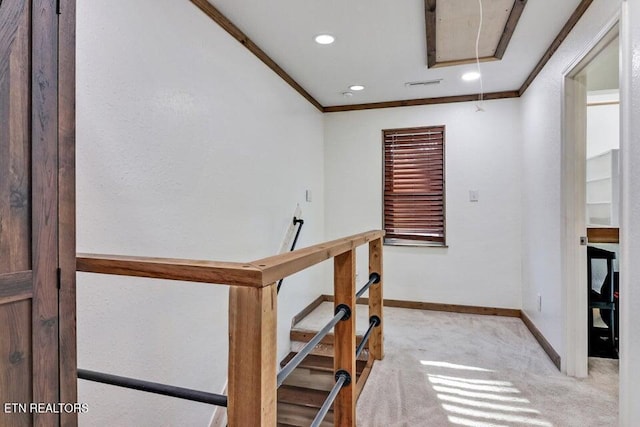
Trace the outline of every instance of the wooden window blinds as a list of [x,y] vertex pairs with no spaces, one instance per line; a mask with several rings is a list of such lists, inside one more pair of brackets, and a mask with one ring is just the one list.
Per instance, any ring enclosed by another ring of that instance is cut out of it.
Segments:
[[384,206],[383,225],[386,232],[385,243],[394,244],[406,244],[445,245],[445,207],[444,126],[436,126],[387,130],[383,130],[384,162],[383,202]]

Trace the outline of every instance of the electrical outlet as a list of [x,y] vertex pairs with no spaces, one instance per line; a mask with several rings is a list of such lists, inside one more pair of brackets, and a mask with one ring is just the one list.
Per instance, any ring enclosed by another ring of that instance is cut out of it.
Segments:
[[542,298],[541,294],[538,294],[537,297],[537,306],[538,312],[541,312],[542,306]]

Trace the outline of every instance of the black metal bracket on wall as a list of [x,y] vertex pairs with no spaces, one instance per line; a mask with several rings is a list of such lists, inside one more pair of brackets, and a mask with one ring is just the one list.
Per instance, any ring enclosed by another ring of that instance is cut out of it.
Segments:
[[[293,224],[294,226],[298,225],[298,226],[290,251],[294,251],[304,222],[304,220],[300,218],[298,218],[294,216],[293,219]],[[278,294],[284,279],[280,279],[278,282],[277,287],[277,293],[278,291]]]

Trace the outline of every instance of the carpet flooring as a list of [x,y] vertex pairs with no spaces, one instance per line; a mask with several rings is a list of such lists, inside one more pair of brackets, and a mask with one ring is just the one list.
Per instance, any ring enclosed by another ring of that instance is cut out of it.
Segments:
[[[584,379],[567,377],[558,371],[520,319],[392,308],[385,308],[385,359],[376,362],[357,404],[357,426],[362,427],[421,426],[455,426],[496,427],[500,426],[617,427],[618,389],[618,360],[591,358],[589,377]],[[331,303],[324,303],[298,326],[311,329],[330,318]],[[366,326],[366,306],[358,306],[357,329],[361,332]]]

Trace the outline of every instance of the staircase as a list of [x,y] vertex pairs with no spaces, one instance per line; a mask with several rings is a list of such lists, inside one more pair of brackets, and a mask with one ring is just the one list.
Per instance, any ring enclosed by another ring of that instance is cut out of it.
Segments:
[[[308,427],[315,417],[335,383],[333,360],[333,349],[334,335],[330,332],[289,376],[278,390],[278,426],[284,427],[301,426]],[[317,332],[309,327],[313,322],[299,320],[292,327],[290,335],[292,343],[292,351],[281,363],[281,367],[285,365],[297,354],[297,350],[303,347]],[[369,361],[369,353],[366,345],[364,350],[356,362],[356,393],[359,397],[370,371],[373,361]],[[330,410],[320,426],[333,427],[333,410]],[[363,335],[358,334],[355,339],[360,343]],[[319,316],[326,319],[326,313]],[[313,318],[314,313],[306,314]],[[365,312],[367,307],[362,307]]]

